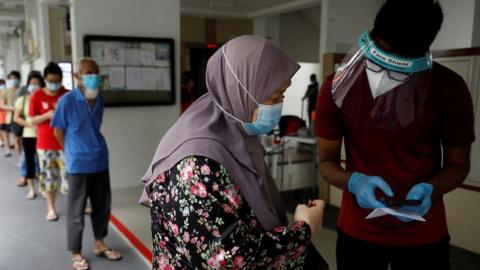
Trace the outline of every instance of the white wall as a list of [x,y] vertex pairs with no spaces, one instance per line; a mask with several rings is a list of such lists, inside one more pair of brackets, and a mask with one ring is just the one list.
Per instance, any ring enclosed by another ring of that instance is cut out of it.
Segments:
[[307,13],[302,10],[279,15],[280,23],[280,47],[288,53],[295,59],[300,62],[317,62],[319,57],[318,52],[320,37],[319,27],[320,21],[320,7],[313,7],[308,9],[311,12]]
[[[72,37],[73,59],[83,56],[83,36],[88,34],[151,37],[163,37],[175,39],[176,65],[176,84],[177,102],[179,97],[179,54],[180,32],[180,0],[171,0],[71,0]],[[173,106],[133,107],[115,108],[106,108],[103,126],[103,132],[106,138],[110,152],[110,167],[112,187],[117,188],[136,186],[140,184],[140,179],[145,172],[151,160],[159,141],[169,127],[175,122],[179,114],[178,102]]]
[[275,44],[279,46],[280,46],[280,18],[277,14],[273,16],[264,17],[260,17],[253,19],[253,34],[255,35],[264,37],[269,39]]
[[459,188],[444,196],[444,199],[447,215],[448,226],[451,237],[451,242],[452,244],[471,251],[480,254],[480,235],[479,231],[480,217],[480,211],[477,209],[480,204],[480,193],[477,191],[472,191]]
[[[310,84],[310,75],[315,74],[319,77],[318,73],[319,67],[319,63],[299,63],[301,67],[299,71],[295,75],[292,79],[292,84],[286,92],[285,94],[283,110],[281,115],[294,115],[300,117],[302,116],[301,108],[302,98],[305,94],[309,84]],[[307,111],[307,103],[305,100],[304,105],[304,120],[308,120]]]
[[436,39],[430,48],[433,50],[439,50],[459,48],[467,48],[472,46],[472,38],[474,18],[475,8],[475,0],[439,0],[444,13],[444,21],[441,29]]
[[[370,29],[373,25],[374,19],[378,11],[383,4],[385,0],[358,0],[354,1],[348,0],[322,0],[320,39],[320,70],[322,67],[324,53],[336,52],[340,53],[348,51],[361,33],[366,30]],[[319,73],[322,74],[322,69]]]

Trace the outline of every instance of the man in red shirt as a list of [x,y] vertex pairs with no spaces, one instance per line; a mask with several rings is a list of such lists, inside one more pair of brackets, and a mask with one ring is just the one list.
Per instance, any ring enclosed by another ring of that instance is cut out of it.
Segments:
[[[317,101],[314,131],[317,137],[319,152],[319,165],[322,176],[331,184],[344,190],[338,223],[337,262],[339,270],[352,269],[387,270],[390,264],[391,269],[449,269],[449,238],[442,195],[461,185],[470,169],[470,147],[474,139],[474,117],[471,96],[463,79],[451,70],[437,63],[432,63],[429,48],[440,28],[443,18],[441,6],[432,0],[388,0],[378,13],[372,31],[364,33],[359,39],[360,50],[334,76],[327,79],[321,88]],[[374,209],[385,207],[381,197],[391,197],[395,200],[417,200],[420,204],[400,208],[427,220],[423,222],[399,216],[388,215],[371,219],[365,219]],[[340,161],[342,140],[344,140],[346,152],[346,169],[341,168]]]
[[30,100],[30,114],[33,124],[38,126],[37,141],[37,150],[40,166],[39,182],[40,180],[40,189],[46,196],[48,210],[46,219],[49,221],[54,221],[58,220],[58,216],[56,212],[55,201],[57,189],[62,185],[62,192],[66,192],[64,184],[65,182],[65,174],[62,147],[56,139],[54,135],[54,128],[49,124],[54,114],[56,105],[61,96],[69,91],[62,87],[62,71],[58,65],[50,62],[44,70],[44,76],[46,87],[33,93]]

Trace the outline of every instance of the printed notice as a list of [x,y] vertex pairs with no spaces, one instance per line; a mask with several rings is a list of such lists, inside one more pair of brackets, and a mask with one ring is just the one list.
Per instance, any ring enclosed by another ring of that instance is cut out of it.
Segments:
[[139,67],[127,67],[126,70],[126,79],[127,89],[130,90],[142,90],[143,86],[142,79],[142,69]]
[[140,57],[141,63],[143,66],[151,66],[155,65],[155,44],[153,43],[141,43],[140,53]]
[[158,68],[157,71],[157,89],[159,90],[166,91],[170,91],[171,89],[171,78],[170,69],[168,68]]
[[157,73],[155,68],[142,68],[142,76],[143,86],[143,90],[156,90],[157,78]]
[[91,54],[91,58],[95,60],[96,61],[98,65],[105,65],[107,64],[106,47],[106,43],[98,41],[92,41],[90,46]]
[[110,89],[115,90],[124,90],[126,86],[126,81],[125,68],[123,67],[111,67],[109,70],[109,75],[108,73]]

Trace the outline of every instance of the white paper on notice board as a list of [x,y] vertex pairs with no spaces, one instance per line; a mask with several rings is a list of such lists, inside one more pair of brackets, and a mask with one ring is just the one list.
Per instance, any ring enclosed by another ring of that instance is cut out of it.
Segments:
[[158,88],[156,87],[157,81],[157,73],[155,68],[142,68],[142,76],[143,86],[143,90],[155,90]]
[[168,68],[158,68],[157,71],[157,88],[158,90],[169,91],[171,90],[171,78],[170,69]]
[[141,64],[140,57],[140,43],[126,43],[125,48],[125,65],[130,66],[137,66]]
[[170,67],[170,48],[168,44],[156,44],[155,47],[155,65],[158,67]]
[[123,67],[111,67],[108,74],[109,80],[110,89],[115,90],[119,90],[117,89],[123,90],[125,89],[126,83],[125,68]]
[[125,63],[125,52],[124,43],[122,42],[108,42],[106,46],[106,59],[108,64],[111,65],[124,65]]
[[90,45],[91,57],[93,59],[97,62],[98,65],[105,65],[107,64],[106,47],[106,43],[98,41],[92,41]]
[[140,57],[141,63],[142,65],[147,66],[151,66],[155,64],[155,44],[153,43],[141,43]]
[[139,67],[127,67],[126,70],[126,76],[127,90],[142,90],[143,86],[142,79],[142,69]]

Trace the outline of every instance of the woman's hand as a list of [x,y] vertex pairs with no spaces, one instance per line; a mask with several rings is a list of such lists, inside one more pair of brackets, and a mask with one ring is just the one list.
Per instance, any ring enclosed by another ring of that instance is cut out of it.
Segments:
[[312,235],[312,238],[317,235],[321,227],[323,219],[323,215],[325,206],[325,202],[321,200],[316,200],[307,205],[303,204],[299,204],[296,209],[294,216],[295,222],[302,221],[306,222],[310,227]]

